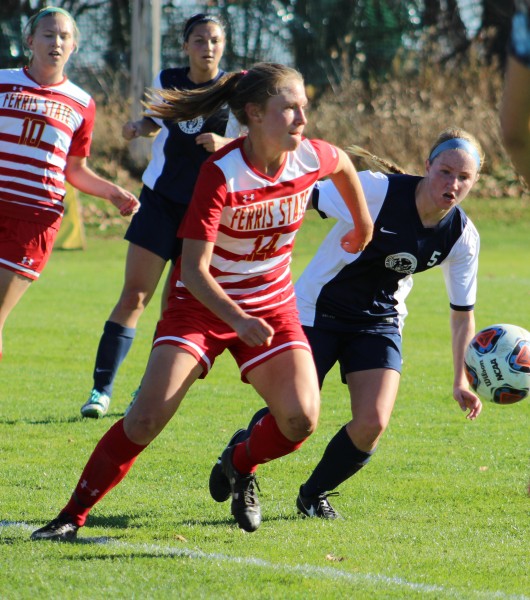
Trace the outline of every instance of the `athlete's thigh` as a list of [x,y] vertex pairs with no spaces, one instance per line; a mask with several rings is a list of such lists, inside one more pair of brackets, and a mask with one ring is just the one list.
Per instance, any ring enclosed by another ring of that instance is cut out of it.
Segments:
[[386,368],[378,368],[368,370],[352,372],[346,375],[346,380],[349,387],[352,415],[360,428],[363,420],[370,421],[377,420],[382,422],[385,427],[392,413],[397,395],[400,379],[400,373],[395,370]]
[[313,419],[317,419],[319,410],[319,393],[318,380],[313,360],[310,352],[302,348],[294,348],[279,353],[247,373],[247,379],[265,401],[276,418],[289,419],[305,414]]
[[0,267],[0,327],[2,326],[10,312],[18,302],[31,284],[32,280],[17,274],[12,271]]
[[124,294],[128,291],[135,291],[143,293],[150,298],[156,289],[158,283],[166,265],[166,261],[154,253],[133,243],[129,243],[126,261],[125,271]]
[[[147,443],[159,433],[176,412],[191,385],[202,374],[202,368],[198,363],[195,357],[181,348],[169,344],[155,347],[151,352],[148,363],[137,398],[125,418],[125,429],[130,438],[137,443]],[[147,439],[139,440],[144,434]]]

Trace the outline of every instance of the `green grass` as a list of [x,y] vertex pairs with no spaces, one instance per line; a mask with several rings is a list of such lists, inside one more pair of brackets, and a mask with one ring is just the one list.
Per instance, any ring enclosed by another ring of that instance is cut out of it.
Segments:
[[[207,379],[195,384],[177,416],[139,460],[126,480],[95,508],[77,544],[30,543],[28,533],[54,516],[67,500],[94,445],[125,408],[143,373],[158,309],[158,296],[141,319],[135,343],[118,376],[110,415],[102,421],[82,420],[78,410],[89,393],[95,351],[104,324],[121,288],[126,245],[122,240],[89,238],[86,252],[55,252],[41,280],[32,287],[11,316],[4,331],[4,358],[0,364],[0,599],[51,598],[361,598],[530,598],[528,463],[530,402],[505,407],[487,404],[478,421],[468,423],[452,398],[447,299],[439,269],[417,276],[408,304],[410,312],[404,334],[404,375],[393,419],[370,465],[340,488],[341,495],[332,502],[346,518],[338,523],[297,518],[294,506],[297,490],[319,458],[329,438],[349,417],[347,396],[334,371],[323,388],[321,424],[315,434],[296,454],[260,467],[263,524],[255,534],[244,534],[233,525],[228,504],[216,504],[208,497],[207,482],[211,464],[234,429],[242,425],[261,404],[249,386],[242,385],[230,356],[222,356]],[[483,217],[478,204],[472,207],[482,238],[477,327],[504,321],[530,327],[530,215],[526,209],[514,220]],[[311,216],[299,235],[294,272],[298,273],[312,255],[327,226]]]

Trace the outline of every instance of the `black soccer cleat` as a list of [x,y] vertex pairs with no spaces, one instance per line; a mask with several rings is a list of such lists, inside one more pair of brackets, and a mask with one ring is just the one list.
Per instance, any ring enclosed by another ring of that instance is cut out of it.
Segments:
[[302,496],[301,489],[296,501],[298,513],[308,517],[317,517],[323,519],[333,520],[342,518],[340,514],[332,507],[328,500],[328,496],[336,496],[340,494],[338,492],[324,493],[313,496]]
[[33,532],[30,539],[33,540],[43,540],[65,542],[75,541],[79,527],[71,521],[69,517],[61,515],[59,516],[43,527]]
[[[209,481],[209,489],[211,497],[217,502],[225,502],[230,496],[231,492],[230,483],[226,475],[224,474],[221,463],[221,457],[219,456],[211,471]],[[238,429],[233,435],[226,447],[229,447],[237,444],[245,439],[247,435],[247,430],[243,429]]]
[[255,488],[260,490],[254,473],[243,475],[238,472],[234,467],[232,463],[232,457],[233,447],[227,447],[222,454],[221,459],[221,465],[224,473],[230,484],[230,492],[232,497],[231,508],[231,513],[235,519],[239,527],[245,531],[250,532],[257,530],[261,523],[261,513],[259,500]]

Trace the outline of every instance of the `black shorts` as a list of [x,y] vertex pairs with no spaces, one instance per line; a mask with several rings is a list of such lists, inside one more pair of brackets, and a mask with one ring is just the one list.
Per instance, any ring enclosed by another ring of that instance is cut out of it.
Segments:
[[189,205],[173,203],[144,185],[139,198],[140,202],[140,209],[133,217],[124,237],[128,241],[152,252],[166,261],[171,260],[174,264],[182,252],[182,240],[177,237],[177,232]]
[[346,384],[345,377],[347,373],[380,368],[392,369],[401,374],[402,362],[402,341],[400,333],[362,332],[339,332],[307,326],[303,327],[311,347],[318,374],[320,386],[322,386],[325,377],[335,363],[339,362],[341,373],[342,382]]

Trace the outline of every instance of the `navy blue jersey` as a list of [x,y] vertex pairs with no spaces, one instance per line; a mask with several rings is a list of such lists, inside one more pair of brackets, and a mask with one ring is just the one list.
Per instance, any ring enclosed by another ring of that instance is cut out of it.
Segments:
[[477,230],[460,207],[455,207],[434,227],[424,228],[416,208],[415,190],[422,177],[407,175],[388,175],[363,171],[359,176],[374,224],[373,239],[362,252],[355,254],[346,253],[340,246],[340,238],[352,227],[352,219],[339,193],[331,181],[321,182],[312,203],[322,215],[339,219],[296,284],[296,293],[302,324],[341,330],[387,331],[401,329],[406,313],[405,299],[412,286],[412,274],[440,265],[443,270],[451,307],[455,310],[472,310],[476,299],[476,279],[478,264],[479,238]]
[[[168,120],[152,119],[162,128],[154,139],[152,147],[152,158],[143,175],[142,179],[144,184],[170,201],[181,204],[189,204],[200,167],[211,154],[201,145],[196,144],[195,139],[200,133],[212,132],[224,137],[227,133],[227,126],[229,119],[229,109],[227,105],[206,119],[201,116],[193,120],[176,123]],[[209,86],[223,75],[225,71],[220,71],[216,78],[204,84],[195,84],[188,79],[189,67],[162,70],[152,84],[155,89],[172,89],[190,90]],[[236,137],[237,133],[230,136]]]

